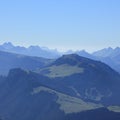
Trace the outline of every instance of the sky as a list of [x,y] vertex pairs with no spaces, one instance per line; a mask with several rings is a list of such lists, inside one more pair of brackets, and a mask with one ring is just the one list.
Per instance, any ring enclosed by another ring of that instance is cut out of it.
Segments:
[[69,49],[76,50],[86,49],[88,52],[93,51],[110,46],[114,48],[115,47],[120,46],[120,0],[1,0],[0,3],[0,44],[7,42],[11,42],[16,45],[26,46],[33,45],[45,46],[49,48],[56,48],[61,51],[65,51]]

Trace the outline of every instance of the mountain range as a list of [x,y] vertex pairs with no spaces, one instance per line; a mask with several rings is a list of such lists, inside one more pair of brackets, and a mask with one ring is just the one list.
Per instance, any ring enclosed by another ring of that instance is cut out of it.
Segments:
[[0,76],[0,115],[3,120],[62,120],[107,120],[105,119],[114,120],[120,120],[120,96],[119,92],[120,88],[119,89],[120,83],[120,74],[107,65],[99,61],[93,60],[88,58],[82,57],[76,54],[71,54],[67,55],[64,55],[46,65],[33,70],[26,69],[16,68],[10,70],[7,76]]
[[109,48],[105,48],[101,50],[99,50],[90,54],[91,53],[89,53],[84,50],[78,51],[74,51],[76,52],[72,51],[68,52],[69,53],[74,53],[79,55],[80,56],[88,58],[95,60],[101,61],[102,62],[108,65],[115,70],[120,73],[120,48],[118,47],[117,47],[114,49],[110,47]]
[[42,48],[38,46],[33,46],[28,48],[17,46],[15,46],[10,43],[5,43],[0,46],[0,109],[0,119],[3,120],[66,120],[108,120],[120,120],[120,93],[119,95],[120,87],[120,65],[119,58],[120,48],[106,48],[95,52],[91,54],[84,50],[80,51],[69,51],[64,55],[58,52],[54,54],[54,50],[50,50],[46,48]]
[[78,54],[80,56],[88,58],[95,60],[97,60],[105,63],[111,67],[115,70],[120,73],[120,48],[118,47],[117,47],[114,49],[110,47],[109,48],[105,48],[101,50],[96,51],[92,53],[91,54],[85,51],[86,50],[82,50],[74,51],[70,50],[66,52],[60,52],[56,50],[52,50],[45,47],[35,46],[31,46],[27,48],[25,47],[18,46],[14,46],[12,43],[8,42],[9,43],[5,43],[1,45],[0,46],[0,50],[5,52],[9,52],[13,53],[26,55],[28,56],[32,56],[41,57],[49,59],[56,59],[63,55],[64,54]]
[[5,43],[1,45],[0,46],[0,50],[2,51],[14,53],[27,55],[30,56],[35,56],[39,57],[50,58],[51,59],[52,58],[56,58],[60,56],[60,53],[56,50],[49,49],[45,47],[35,46],[29,46],[28,48],[19,46],[15,46],[11,43],[9,43],[11,42]]
[[109,47],[110,48],[107,48],[97,51],[92,54],[93,55],[103,62],[107,64],[117,71],[118,72],[120,73],[120,48],[118,47],[114,49]]

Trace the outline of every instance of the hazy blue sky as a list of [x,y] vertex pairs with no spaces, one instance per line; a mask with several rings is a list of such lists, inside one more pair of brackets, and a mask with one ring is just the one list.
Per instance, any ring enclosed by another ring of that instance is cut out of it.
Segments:
[[101,48],[110,46],[113,47],[120,46],[120,0],[1,0],[0,3],[0,44],[7,41],[13,42],[14,44],[27,46],[31,45],[35,45],[46,46],[50,48],[57,48],[61,50],[74,49],[85,49],[90,51]]

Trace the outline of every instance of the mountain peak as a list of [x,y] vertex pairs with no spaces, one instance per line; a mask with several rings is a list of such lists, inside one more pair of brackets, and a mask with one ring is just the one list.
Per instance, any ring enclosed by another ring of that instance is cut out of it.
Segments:
[[109,47],[104,49],[108,50],[113,50],[113,48],[111,47]]
[[8,45],[12,46],[14,45],[10,42],[6,42],[2,44],[4,45]]
[[13,48],[13,44],[10,42],[5,42],[2,46],[7,49],[9,49]]
[[82,57],[76,54],[66,54],[68,55],[64,55],[56,60],[53,64],[54,65],[58,65],[67,64],[73,66],[77,65],[81,62],[89,61],[90,59]]
[[53,64],[56,65],[67,64],[72,65],[76,65],[78,63],[78,59],[80,56],[76,54],[66,54],[68,55],[64,55],[56,60]]
[[117,47],[113,50],[120,50],[120,47]]
[[62,59],[60,60],[64,59],[62,60],[67,60],[70,61],[68,60],[74,61],[72,60],[77,61],[81,58],[78,54],[66,54],[68,55],[64,55],[58,59]]
[[85,51],[87,50],[82,49],[84,50],[78,51],[79,52],[88,53]]

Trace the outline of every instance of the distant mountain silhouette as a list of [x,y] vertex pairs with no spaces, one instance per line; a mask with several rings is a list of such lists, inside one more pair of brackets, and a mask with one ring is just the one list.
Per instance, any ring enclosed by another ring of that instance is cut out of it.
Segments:
[[94,56],[98,59],[107,64],[120,73],[120,61],[119,63],[120,59],[120,48],[118,47],[114,49],[110,48],[107,48],[97,51],[92,54]]
[[48,58],[56,58],[60,56],[60,54],[57,50],[53,50],[43,47],[35,46],[31,46],[27,48],[19,46],[14,46],[12,43],[8,42],[9,43],[5,43],[1,45],[0,46],[0,50],[3,51],[10,52],[14,53],[27,55],[30,56],[34,56]]
[[120,61],[119,63],[120,57],[119,58],[120,54],[120,48],[118,47],[117,47],[114,49],[110,47],[109,48],[105,48],[101,50],[96,51],[91,54],[87,52],[84,50],[79,51],[78,49],[78,51],[74,51],[70,50],[66,52],[62,53],[61,51],[61,53],[56,50],[52,50],[45,47],[33,46],[31,46],[27,48],[19,46],[14,46],[12,43],[8,42],[9,43],[5,43],[1,45],[0,46],[0,50],[3,51],[14,53],[27,55],[30,56],[45,57],[43,58],[55,59],[59,57],[63,54],[78,54],[80,56],[88,58],[95,60],[97,60],[101,61],[105,63],[111,67],[115,70],[120,73]]
[[99,50],[95,52],[93,52],[93,55],[99,57],[107,57],[111,55],[113,53],[114,49],[110,47],[109,48],[105,48],[101,50]]
[[84,50],[80,50],[82,51],[76,51],[75,54],[78,54],[80,56],[92,59],[97,59],[97,58]]

